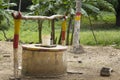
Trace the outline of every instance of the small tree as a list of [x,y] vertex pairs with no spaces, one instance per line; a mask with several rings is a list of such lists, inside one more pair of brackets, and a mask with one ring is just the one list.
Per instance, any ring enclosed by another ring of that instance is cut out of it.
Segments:
[[[9,8],[9,6],[15,6],[16,4],[13,3],[9,3],[9,0],[0,0],[0,29],[3,32],[3,34],[6,40],[7,40],[7,36],[6,36],[5,30],[8,30],[10,25],[9,23],[9,13],[11,10],[8,9]],[[6,20],[6,23],[5,23],[5,20]],[[7,24],[7,25],[6,25]]]
[[[6,35],[5,30],[8,30],[9,27],[6,25],[4,25],[6,24],[2,22],[4,21],[0,21],[0,32],[1,30],[3,34],[5,39],[8,40],[7,36]],[[4,16],[0,15],[0,19],[3,20],[2,17]]]

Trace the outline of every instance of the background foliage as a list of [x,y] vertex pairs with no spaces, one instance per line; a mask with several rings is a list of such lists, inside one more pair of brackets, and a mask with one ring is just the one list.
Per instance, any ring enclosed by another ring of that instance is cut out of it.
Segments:
[[[120,43],[119,38],[120,36],[118,35],[119,33],[119,28],[117,28],[115,27],[116,15],[116,9],[117,9],[119,4],[118,1],[119,0],[82,0],[82,7],[81,11],[84,16],[82,16],[81,25],[80,39],[81,44],[88,45],[96,45],[95,41],[92,34],[90,26],[91,26],[88,17],[90,17],[91,18],[93,29],[95,33],[99,45],[117,45],[117,47]],[[69,16],[69,17],[74,16],[75,12],[75,0],[36,0],[22,0],[22,7],[21,11],[27,11],[22,14],[29,14],[27,13],[34,15],[45,15],[49,16],[55,14],[65,14]],[[24,43],[32,43],[30,42],[37,43],[38,41],[38,26],[37,21],[23,21],[21,27],[21,34],[20,41]],[[6,13],[6,9],[9,7],[6,1],[2,2],[2,0],[0,2],[0,20],[1,26],[3,23],[3,27],[0,27],[1,28],[9,27],[7,20],[11,21],[11,23],[12,27],[8,29],[7,34],[8,38],[12,39],[13,33],[13,20],[11,16],[7,14]],[[61,22],[57,20],[56,21],[55,26],[56,36],[58,37],[60,33],[61,26]],[[43,23],[43,28],[42,33],[45,34],[49,34],[49,30],[45,30],[48,29],[49,23],[50,22],[46,21],[44,22]],[[13,2],[17,4],[17,6],[15,7],[10,7],[10,9],[18,10],[18,6],[19,0],[11,0],[11,2]],[[4,40],[4,38],[2,34],[0,34],[0,40]],[[70,36],[72,32],[72,29],[70,26]],[[69,23],[69,18],[68,21]],[[29,7],[29,11],[28,9]],[[7,16],[9,17],[6,17]],[[25,36],[27,37],[24,37]]]

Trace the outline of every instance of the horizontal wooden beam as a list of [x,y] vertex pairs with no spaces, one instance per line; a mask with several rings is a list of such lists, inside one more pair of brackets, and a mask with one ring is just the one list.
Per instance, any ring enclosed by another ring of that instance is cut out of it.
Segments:
[[63,15],[54,15],[50,16],[49,17],[47,16],[22,16],[22,19],[27,20],[52,20],[56,18],[65,18],[65,16]]

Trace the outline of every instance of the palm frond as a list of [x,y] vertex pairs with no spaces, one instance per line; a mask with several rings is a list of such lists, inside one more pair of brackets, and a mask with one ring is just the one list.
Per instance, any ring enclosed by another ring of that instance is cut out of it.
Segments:
[[82,5],[85,10],[89,12],[93,12],[98,14],[99,12],[100,14],[100,9],[99,8],[95,6],[90,4],[85,3]]
[[88,15],[87,11],[86,11],[82,8],[81,7],[81,12],[84,16],[88,17]]

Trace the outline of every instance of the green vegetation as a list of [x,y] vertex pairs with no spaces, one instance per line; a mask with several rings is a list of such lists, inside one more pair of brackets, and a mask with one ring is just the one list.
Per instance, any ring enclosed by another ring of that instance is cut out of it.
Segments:
[[[98,19],[97,21],[95,20],[91,17],[93,25],[92,27],[95,33],[98,43],[98,45],[104,45],[102,46],[110,45],[114,45],[119,46],[120,42],[120,29],[119,27],[115,27],[114,25],[115,21],[115,15],[113,13],[103,12],[104,15],[103,16],[104,21],[99,18]],[[22,22],[20,36],[20,41],[22,41],[24,43],[32,43],[30,42],[38,43],[38,29],[37,25],[38,27],[37,21],[33,21],[31,20],[25,21],[23,20]],[[89,24],[89,20],[85,17],[82,17],[81,31],[80,34],[80,43],[84,45],[96,45],[96,43],[93,36],[92,32],[90,28],[91,28]],[[44,21],[43,26],[43,32],[42,30],[43,35],[47,35],[50,34],[50,29],[51,31],[49,24],[49,22],[48,21]],[[55,28],[56,32],[56,36],[59,37],[61,26],[61,21],[56,21],[56,26]],[[9,38],[13,39],[13,27],[12,27],[6,32],[8,37]],[[0,32],[0,40],[4,40],[4,38],[2,34]]]
[[[111,2],[109,3],[105,0],[82,0],[82,7],[81,11],[84,16],[82,17],[81,24],[80,39],[80,43],[84,45],[96,45],[91,29],[93,29],[98,42],[97,45],[104,45],[102,46],[111,45],[116,45],[118,48],[120,43],[119,38],[120,40],[119,32],[120,28],[119,27],[115,27],[117,19],[115,13],[115,11],[117,15],[117,11],[116,8],[119,9],[119,8],[114,6],[116,5],[112,3],[115,3],[111,0]],[[59,13],[60,14],[65,14],[72,18],[71,19],[72,21],[74,17],[73,16],[75,13],[75,1],[73,0],[44,0],[46,1],[40,0],[32,0],[33,4],[34,5],[31,5],[29,4],[30,11],[31,10],[29,14],[38,15],[51,15]],[[24,43],[36,43],[40,42],[41,34],[40,30],[42,29],[42,35],[46,35],[50,34],[51,30],[50,26],[50,22],[46,21],[43,21],[43,22],[31,20],[27,21],[23,20],[21,26],[20,37],[20,41]],[[13,39],[14,30],[13,27],[14,26],[12,21],[13,21],[12,17],[9,17],[9,18],[11,22],[7,31],[5,31],[7,38],[11,40],[12,39]],[[58,41],[59,37],[61,29],[61,20],[56,20],[55,25],[55,30],[56,34],[55,38],[56,38],[56,36]],[[0,34],[0,40],[6,40],[5,37],[1,31]],[[9,6],[1,8],[0,12],[4,12],[6,8],[9,8]],[[73,27],[72,29],[70,26],[67,26],[71,28],[70,30],[70,36],[72,34],[72,31]],[[91,26],[89,19],[89,15],[92,23],[92,25]],[[110,11],[113,13],[107,12],[101,12],[104,11]],[[68,20],[68,25],[70,21],[70,17]],[[2,4],[4,2],[1,2],[1,6]],[[7,21],[5,19],[4,22],[5,22]],[[4,26],[8,24],[6,23],[5,24]],[[16,0],[12,0],[13,2]],[[19,0],[16,2],[17,4]],[[70,40],[71,36],[69,37],[69,38]],[[117,6],[119,6],[118,3]],[[28,12],[25,13],[28,14]],[[43,24],[43,25],[40,24],[44,23]],[[0,20],[3,21],[2,19]],[[118,0],[114,0],[116,1]],[[47,5],[44,5],[45,4]],[[2,14],[3,16],[3,13]]]

